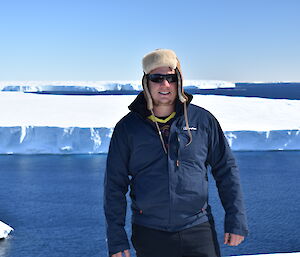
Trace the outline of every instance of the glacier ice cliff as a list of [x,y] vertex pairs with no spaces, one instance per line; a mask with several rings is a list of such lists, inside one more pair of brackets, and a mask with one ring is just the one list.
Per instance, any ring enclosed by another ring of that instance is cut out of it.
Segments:
[[[14,127],[0,127],[0,154],[94,154],[107,153],[111,136],[114,128],[107,128],[103,127],[97,128],[91,128],[69,127],[65,128],[57,127],[23,126],[18,126]],[[279,150],[300,150],[300,130],[275,130],[266,132],[256,131],[225,131],[225,135],[230,145],[234,151],[256,151]]]
[[236,151],[256,151],[279,150],[300,150],[300,130],[273,130],[269,131],[229,131],[224,133],[232,149]]
[[[0,91],[15,91],[31,93],[44,93],[42,92],[55,93],[59,92],[62,94],[67,94],[72,92],[79,94],[99,93],[106,91],[128,91],[137,92],[142,90],[141,81],[131,80],[133,81],[47,81],[0,81]],[[235,83],[225,81],[217,80],[184,80],[184,87],[187,89],[205,89],[228,88],[235,88]]]
[[66,128],[54,127],[24,126],[19,126],[17,127],[0,127],[0,154],[94,154],[107,152],[108,147],[113,129],[109,128],[90,128],[70,127]]

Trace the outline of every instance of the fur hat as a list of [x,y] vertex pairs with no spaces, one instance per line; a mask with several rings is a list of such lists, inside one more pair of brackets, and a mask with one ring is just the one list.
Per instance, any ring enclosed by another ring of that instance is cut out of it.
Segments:
[[167,49],[157,49],[147,54],[143,58],[142,63],[144,74],[142,81],[142,85],[144,90],[145,96],[147,103],[147,108],[152,111],[153,107],[153,103],[151,95],[149,91],[148,84],[148,80],[146,75],[150,73],[153,70],[160,67],[169,67],[172,69],[174,69],[178,79],[177,85],[178,87],[178,96],[179,100],[183,103],[187,101],[187,97],[184,93],[182,85],[182,75],[180,63],[174,51]]

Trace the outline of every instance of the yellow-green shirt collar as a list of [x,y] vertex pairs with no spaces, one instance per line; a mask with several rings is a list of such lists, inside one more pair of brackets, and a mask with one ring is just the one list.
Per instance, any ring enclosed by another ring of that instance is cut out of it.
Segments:
[[157,122],[162,123],[166,123],[171,119],[174,117],[175,117],[176,113],[177,112],[172,112],[174,113],[171,113],[168,117],[164,119],[159,118],[155,117],[157,116],[151,115],[147,117],[154,122],[156,121]]

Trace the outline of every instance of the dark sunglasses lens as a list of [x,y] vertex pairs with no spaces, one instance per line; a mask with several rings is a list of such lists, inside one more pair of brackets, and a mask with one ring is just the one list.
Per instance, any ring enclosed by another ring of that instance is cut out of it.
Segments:
[[177,78],[176,74],[165,74],[167,75],[159,74],[152,74],[148,75],[149,80],[150,80],[155,83],[161,83],[165,80],[166,80],[170,83],[175,82],[177,82]]
[[167,75],[166,78],[169,83],[176,82],[177,82],[177,76],[174,74],[170,74],[172,75]]
[[155,74],[151,74],[150,76],[149,74],[149,78],[152,82],[156,83],[160,83],[163,82],[164,78],[162,75]]

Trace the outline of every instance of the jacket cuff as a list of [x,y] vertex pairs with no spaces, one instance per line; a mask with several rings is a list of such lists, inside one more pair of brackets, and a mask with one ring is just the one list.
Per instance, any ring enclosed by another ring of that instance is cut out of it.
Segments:
[[112,255],[125,250],[129,250],[130,249],[130,245],[129,245],[128,241],[125,243],[120,245],[114,246],[109,247],[109,256],[113,256]]
[[234,228],[230,228],[232,229],[225,229],[225,233],[229,233],[238,235],[246,237],[247,235],[248,237],[249,231],[245,229]]

